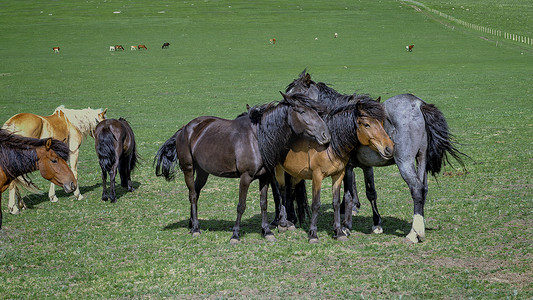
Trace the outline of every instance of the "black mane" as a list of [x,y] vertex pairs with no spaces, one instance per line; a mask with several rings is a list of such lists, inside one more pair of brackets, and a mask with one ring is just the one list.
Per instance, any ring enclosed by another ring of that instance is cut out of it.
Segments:
[[[45,146],[47,139],[38,139],[25,137],[13,134],[4,129],[0,129],[0,166],[8,178],[13,179],[19,176],[35,171],[36,166],[38,159],[36,152],[36,148]],[[69,155],[69,149],[67,145],[52,138],[51,149],[57,153],[62,159],[67,160]]]

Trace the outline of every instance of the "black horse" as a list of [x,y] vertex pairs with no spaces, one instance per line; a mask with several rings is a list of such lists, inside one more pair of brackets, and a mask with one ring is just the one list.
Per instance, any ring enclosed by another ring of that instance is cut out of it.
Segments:
[[[353,152],[344,177],[345,201],[354,200],[354,207],[359,208],[360,204],[357,193],[353,171],[353,167],[359,167],[363,169],[367,197],[371,204],[373,213],[372,233],[383,233],[382,220],[377,208],[373,169],[374,166],[386,166],[396,164],[402,177],[409,187],[414,204],[413,226],[407,237],[409,241],[416,243],[425,239],[424,208],[428,189],[427,178],[427,172],[435,176],[440,172],[443,165],[450,162],[448,155],[452,157],[464,168],[464,164],[462,160],[466,155],[458,150],[443,113],[436,106],[427,103],[412,94],[402,94],[390,98],[383,103],[386,113],[384,128],[395,144],[394,155],[392,159],[385,159],[367,147],[360,147]],[[329,106],[349,101],[352,95],[343,95],[321,82],[316,83],[311,80],[311,76],[304,70],[299,77],[287,86],[286,93],[302,93],[319,102]]]
[[[199,223],[197,215],[197,203],[200,192],[210,174],[220,177],[240,178],[239,191],[239,202],[237,208],[237,217],[230,243],[239,242],[239,232],[241,219],[246,207],[246,198],[249,186],[253,180],[258,179],[261,195],[262,235],[269,240],[275,240],[267,222],[267,198],[268,185],[272,179],[272,170],[266,167],[261,155],[258,143],[258,135],[270,141],[264,143],[272,150],[280,153],[275,157],[282,157],[284,152],[288,151],[289,141],[296,136],[304,135],[314,139],[320,144],[328,143],[330,135],[324,122],[309,104],[314,102],[306,97],[295,95],[286,97],[280,102],[275,102],[251,108],[247,113],[242,114],[233,120],[229,120],[210,116],[203,116],[194,119],[179,130],[161,146],[154,160],[157,176],[163,176],[170,181],[175,177],[175,167],[177,163],[184,174],[186,184],[189,190],[189,198],[191,206],[189,226],[194,237],[200,234]],[[274,165],[276,161],[268,163]]]
[[[112,204],[116,202],[115,179],[118,170],[121,180],[121,186],[125,188],[130,192],[134,191],[131,180],[131,174],[135,167],[138,159],[134,134],[128,122],[124,118],[117,119],[107,119],[100,122],[95,129],[95,147],[102,173],[102,183],[103,187],[102,200],[106,201],[110,199]],[[110,191],[108,194],[106,185],[107,173],[110,175]]]

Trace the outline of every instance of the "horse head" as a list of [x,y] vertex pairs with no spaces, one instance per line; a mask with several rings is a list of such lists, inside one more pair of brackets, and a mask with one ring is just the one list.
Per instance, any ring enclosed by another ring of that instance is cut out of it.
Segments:
[[394,144],[386,132],[383,126],[384,119],[385,114],[383,106],[378,102],[382,99],[379,97],[377,101],[367,98],[359,99],[356,104],[359,114],[356,120],[357,135],[359,142],[363,145],[368,146],[373,150],[379,153],[384,159],[391,159],[393,155]]
[[36,151],[38,159],[38,167],[42,177],[59,186],[62,186],[67,193],[73,192],[76,189],[77,181],[73,173],[66,163],[69,151],[67,146],[63,143],[48,137],[45,143],[44,147],[37,147]]
[[292,94],[299,93],[303,94],[316,101],[318,100],[320,92],[315,82],[311,80],[311,75],[304,70],[297,79],[293,80],[293,82],[288,85],[286,89],[286,94]]
[[284,99],[290,106],[290,111],[288,114],[288,122],[292,129],[297,134],[301,134],[314,140],[321,145],[329,143],[331,138],[330,133],[326,124],[317,111],[317,109],[322,108],[317,103],[301,94],[286,95],[281,93]]

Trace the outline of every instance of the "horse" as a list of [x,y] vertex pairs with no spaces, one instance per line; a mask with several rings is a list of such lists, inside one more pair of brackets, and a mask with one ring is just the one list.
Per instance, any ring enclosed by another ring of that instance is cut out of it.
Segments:
[[53,52],[55,53],[59,53],[60,47],[53,47]]
[[412,51],[414,47],[414,45],[408,45],[407,47],[406,45],[406,49],[408,52],[412,52]]
[[137,50],[137,46],[131,45],[130,47],[130,51],[134,51]]
[[109,49],[109,51],[115,51],[116,50],[115,46],[110,46]]
[[[67,144],[71,152],[69,159],[71,169],[77,180],[78,178],[77,166],[79,155],[79,149],[83,141],[87,135],[94,136],[94,129],[99,122],[105,119],[106,110],[89,108],[79,110],[71,109],[67,109],[63,106],[59,106],[55,110],[53,114],[49,116],[41,116],[29,113],[20,113],[15,115],[5,122],[2,128],[21,136],[37,138],[42,138],[51,137],[61,141]],[[12,214],[18,213],[21,207],[25,207],[24,202],[20,198],[16,201],[18,190],[15,184],[11,184],[8,207]],[[56,203],[58,200],[55,194],[55,189],[52,183],[49,190],[49,200]],[[84,199],[77,186],[74,195],[78,200]]]
[[166,42],[164,44],[163,42],[162,49],[165,49],[169,47],[170,43]]
[[[292,176],[296,181],[306,179],[312,180],[312,209],[311,222],[308,236],[310,243],[318,243],[317,228],[317,222],[320,205],[320,191],[323,179],[331,176],[333,184],[332,190],[333,194],[334,223],[333,228],[335,240],[345,240],[347,233],[340,225],[340,190],[346,167],[350,157],[350,153],[362,145],[368,146],[378,155],[388,159],[392,157],[394,145],[383,128],[385,113],[382,105],[378,102],[365,95],[353,96],[351,103],[337,106],[333,108],[323,117],[331,134],[331,141],[327,146],[319,145],[310,139],[298,139],[293,141],[286,156],[280,160],[275,169],[275,176],[281,188],[281,196],[286,195],[285,172]],[[351,214],[345,214],[345,223],[351,228]],[[267,147],[262,144],[259,138],[261,151],[268,157]],[[348,207],[351,211],[351,201]]]
[[[102,198],[103,201],[111,200],[111,204],[116,202],[115,183],[115,178],[118,168],[121,180],[121,186],[125,188],[130,192],[134,191],[131,180],[131,173],[134,169],[138,160],[134,135],[133,131],[128,123],[124,118],[117,119],[107,119],[100,122],[95,129],[95,147],[102,173],[102,183],[103,187]],[[110,180],[110,192],[108,195],[106,186],[107,174],[109,172]]]
[[[5,191],[9,186],[11,182],[18,180],[17,177],[21,176],[24,181],[31,184],[25,174],[39,170],[42,177],[57,185],[62,186],[67,193],[73,192],[77,187],[77,181],[73,173],[68,167],[66,161],[69,155],[69,149],[67,145],[55,139],[50,138],[42,139],[28,138],[13,134],[4,129],[0,129],[0,206],[1,208],[1,193]],[[0,230],[2,223],[2,212],[0,208]]]
[[138,47],[139,51],[140,49],[144,49],[147,50],[147,47],[144,45],[138,45],[137,49]]
[[[352,156],[345,181],[345,201],[352,199],[356,207],[360,206],[353,174],[353,167],[360,167],[363,171],[367,197],[371,204],[373,215],[372,233],[383,233],[382,220],[377,207],[377,194],[375,189],[373,167],[378,166],[387,166],[396,164],[402,177],[409,187],[414,206],[414,210],[412,228],[406,237],[409,242],[416,243],[425,240],[424,207],[428,191],[427,176],[428,172],[435,177],[446,163],[451,165],[450,156],[465,169],[462,157],[469,157],[457,149],[456,142],[450,131],[444,115],[435,105],[427,103],[421,99],[411,94],[402,94],[391,97],[383,103],[386,114],[385,129],[395,144],[395,149],[393,157],[387,160],[367,147],[359,147]],[[319,102],[331,105],[341,102],[346,102],[350,95],[343,95],[321,82],[315,83],[305,69],[297,79],[287,86],[287,92],[304,93]]]
[[122,45],[116,45],[115,44],[114,49],[118,51],[119,50],[125,51],[124,50],[124,49]]
[[290,140],[300,135],[316,140],[317,144],[322,145],[329,142],[330,136],[325,124],[316,111],[307,105],[313,102],[307,98],[283,95],[284,100],[253,107],[233,120],[229,120],[211,116],[202,116],[194,119],[180,129],[160,147],[154,159],[157,176],[164,176],[168,182],[176,176],[175,165],[178,164],[184,175],[186,184],[189,190],[190,210],[190,220],[189,225],[192,236],[200,235],[197,207],[198,197],[210,174],[218,177],[239,178],[239,200],[237,208],[237,217],[230,243],[238,243],[241,218],[246,208],[246,197],[250,183],[254,180],[259,179],[262,236],[270,241],[275,240],[267,222],[267,199],[268,185],[272,180],[272,172],[266,167],[259,149],[258,138],[267,140],[271,150],[278,152],[278,158],[285,151]]
[[270,44],[275,44],[276,43],[276,39],[274,38],[272,38],[269,40]]

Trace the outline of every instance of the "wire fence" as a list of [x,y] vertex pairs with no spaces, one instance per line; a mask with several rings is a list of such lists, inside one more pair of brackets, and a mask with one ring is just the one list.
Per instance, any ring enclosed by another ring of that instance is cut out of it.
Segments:
[[401,1],[410,3],[425,9],[433,13],[465,27],[485,33],[522,43],[533,46],[533,38],[528,37],[499,30],[497,30],[487,27],[474,24],[461,20],[432,8],[427,7],[422,3],[417,1],[409,0],[399,0]]

